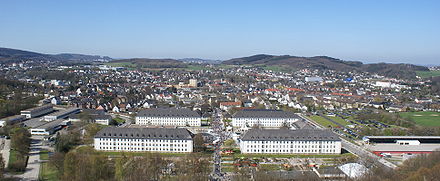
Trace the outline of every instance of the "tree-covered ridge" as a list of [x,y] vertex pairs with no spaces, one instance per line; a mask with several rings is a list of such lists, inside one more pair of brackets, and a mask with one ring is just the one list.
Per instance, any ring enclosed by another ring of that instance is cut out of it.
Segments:
[[293,69],[303,69],[308,68],[313,69],[326,70],[345,71],[350,70],[348,71],[368,72],[390,77],[405,79],[415,79],[417,71],[429,71],[426,67],[409,64],[396,64],[384,63],[364,64],[358,61],[346,61],[326,56],[305,57],[301,57],[286,55],[279,56],[267,55],[256,55],[252,56],[232,59],[222,62],[225,64],[240,65],[266,65],[271,66],[275,65],[282,66],[287,66]]

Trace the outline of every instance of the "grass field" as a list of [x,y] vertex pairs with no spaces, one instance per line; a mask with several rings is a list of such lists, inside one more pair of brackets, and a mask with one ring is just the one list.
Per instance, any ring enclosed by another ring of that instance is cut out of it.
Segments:
[[309,118],[313,120],[319,124],[325,127],[331,126],[333,127],[337,127],[337,125],[332,122],[331,122],[320,116],[314,115],[313,116],[309,116]]
[[60,180],[57,177],[57,172],[54,168],[50,166],[48,162],[45,162],[40,165],[40,171],[39,180],[46,181],[55,181]]
[[431,77],[440,76],[440,71],[417,71],[417,73],[416,71],[417,75],[423,78],[427,78]]
[[122,123],[126,122],[125,121],[125,120],[119,117],[116,117],[112,119],[114,120],[114,121],[119,124]]
[[187,68],[184,69],[192,71],[205,70],[210,70],[211,68],[204,65],[188,65]]
[[440,113],[438,112],[403,112],[398,114],[401,114],[399,115],[405,118],[411,118],[417,124],[423,126],[429,126],[427,127],[434,126],[440,126]]
[[130,62],[117,62],[119,63],[114,62],[112,63],[107,63],[105,64],[113,67],[126,67],[133,68],[137,67],[137,65]]
[[40,160],[49,160],[49,152],[45,150],[44,151],[40,151]]
[[346,154],[334,155],[317,155],[309,154],[311,155],[299,154],[234,154],[234,157],[239,158],[243,157],[246,158],[263,158],[261,157],[268,158],[308,158],[334,158],[351,155],[353,154],[349,153],[344,153]]
[[10,165],[15,162],[17,161],[17,155],[18,153],[14,150],[11,149],[10,152],[9,160],[8,164]]
[[290,69],[286,67],[280,66],[263,66],[262,68],[266,70],[270,70],[274,72],[286,72],[286,73],[294,71],[292,70],[294,69]]
[[339,117],[334,117],[328,116],[328,118],[329,118],[340,124],[345,126],[350,124],[350,123]]

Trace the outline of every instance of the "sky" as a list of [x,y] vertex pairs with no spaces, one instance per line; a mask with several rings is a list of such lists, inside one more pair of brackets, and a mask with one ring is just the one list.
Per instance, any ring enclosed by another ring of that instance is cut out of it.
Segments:
[[116,58],[186,58],[191,57],[221,60],[258,54],[309,56],[326,55],[344,60],[361,61],[367,63],[379,62],[425,64],[440,64],[440,1],[436,0],[431,1],[397,0],[364,1],[314,0],[301,1],[287,0],[266,1],[253,0],[209,1],[175,0],[145,1],[79,0],[72,1],[56,0],[51,1],[43,0],[0,0],[0,47],[14,48],[45,53],[77,53],[99,55],[105,55]]

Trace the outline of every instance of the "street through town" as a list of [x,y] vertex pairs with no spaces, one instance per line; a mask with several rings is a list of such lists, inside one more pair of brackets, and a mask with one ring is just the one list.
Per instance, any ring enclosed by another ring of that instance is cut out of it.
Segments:
[[223,122],[222,121],[222,113],[220,109],[216,109],[213,115],[213,119],[211,123],[213,129],[213,133],[218,136],[217,137],[218,141],[214,144],[213,163],[213,170],[210,177],[210,180],[215,181],[226,180],[225,174],[221,171],[221,147],[223,143],[227,138],[227,137],[224,131],[225,126]]

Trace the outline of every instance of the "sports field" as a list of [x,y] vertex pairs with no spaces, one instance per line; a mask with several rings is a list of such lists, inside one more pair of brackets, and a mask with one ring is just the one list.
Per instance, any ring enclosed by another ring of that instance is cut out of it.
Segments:
[[314,115],[308,117],[313,120],[319,124],[325,127],[330,127],[328,126],[337,127],[337,125],[330,121],[329,121],[326,119],[320,116]]
[[427,127],[434,126],[440,126],[440,112],[403,112],[398,114],[403,117],[408,117],[412,118],[415,122],[417,124],[423,126],[429,126]]
[[418,71],[416,72],[418,76],[419,76],[423,78],[427,78],[431,77],[440,76],[440,71],[436,70],[438,71]]

